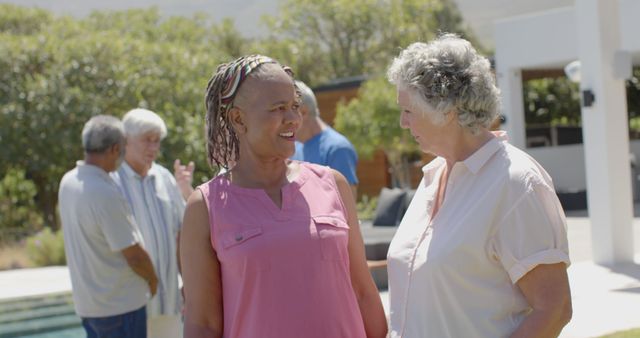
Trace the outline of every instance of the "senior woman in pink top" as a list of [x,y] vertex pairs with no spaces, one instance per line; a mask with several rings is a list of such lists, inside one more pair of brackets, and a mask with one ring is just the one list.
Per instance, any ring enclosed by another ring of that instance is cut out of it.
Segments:
[[266,56],[252,55],[221,65],[209,82],[205,99],[208,158],[210,163],[227,168],[227,172],[198,187],[188,200],[181,239],[181,257],[185,296],[185,337],[302,337],[333,338],[384,337],[387,332],[385,316],[378,293],[367,268],[354,202],[348,182],[340,173],[327,167],[287,160],[294,152],[295,133],[300,124],[299,99],[291,71]]
[[472,337],[556,337],[571,317],[571,300],[566,268],[569,262],[565,217],[554,190],[551,178],[537,162],[525,153],[509,144],[504,132],[491,133],[488,128],[498,114],[499,95],[488,60],[478,54],[469,42],[449,33],[429,43],[414,43],[400,53],[388,70],[388,77],[397,87],[401,126],[409,130],[422,150],[439,156],[423,168],[424,176],[404,217],[390,245],[388,256],[390,311],[390,336],[412,338],[426,337],[449,338]]

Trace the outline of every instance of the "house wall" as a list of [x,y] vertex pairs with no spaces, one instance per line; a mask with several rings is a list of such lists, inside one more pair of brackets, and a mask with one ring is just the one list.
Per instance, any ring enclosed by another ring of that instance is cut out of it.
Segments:
[[[521,81],[526,77],[520,71],[544,68],[562,68],[570,62],[579,59],[578,28],[574,6],[553,10],[497,20],[494,25],[494,32],[496,47],[495,59],[497,70],[498,83],[503,93],[503,112],[507,117],[507,123],[503,128],[509,132],[511,139],[522,149],[526,143],[525,136],[524,112],[522,108]],[[529,148],[525,150],[542,164],[552,177],[558,190],[573,191],[586,189],[586,178],[584,148],[582,144],[576,144],[538,148]],[[640,41],[636,32],[640,31],[640,22],[637,18],[637,13],[640,13],[640,0],[618,0],[620,21],[621,45],[623,50],[631,52],[637,65],[640,52]],[[630,141],[630,151],[640,162],[640,141]],[[620,151],[615,148],[608,151]]]
[[[530,148],[525,150],[544,167],[553,179],[556,190],[566,192],[586,190],[586,174],[584,154],[584,148],[582,144],[575,144],[571,145],[566,145],[551,147]],[[630,140],[630,151],[636,158],[638,165],[640,165],[640,140]],[[611,149],[611,151],[620,151]]]

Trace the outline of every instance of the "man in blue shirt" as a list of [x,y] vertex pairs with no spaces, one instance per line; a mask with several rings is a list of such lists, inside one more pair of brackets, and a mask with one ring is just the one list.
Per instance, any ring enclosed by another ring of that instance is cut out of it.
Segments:
[[357,154],[354,147],[346,137],[339,133],[324,122],[320,117],[316,99],[314,93],[307,85],[300,81],[295,81],[301,95],[302,103],[300,110],[302,118],[302,124],[296,135],[296,151],[291,159],[304,161],[328,166],[338,171],[344,175],[351,186],[355,197],[357,196],[356,189],[358,182],[356,172],[357,158]]

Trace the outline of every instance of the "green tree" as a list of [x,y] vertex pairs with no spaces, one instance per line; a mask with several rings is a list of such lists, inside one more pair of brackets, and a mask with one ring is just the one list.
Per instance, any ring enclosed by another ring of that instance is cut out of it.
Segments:
[[525,120],[527,125],[545,125],[549,126],[562,125],[580,125],[581,115],[578,85],[563,77],[557,78],[546,78],[530,80],[523,84],[525,111]]
[[37,191],[35,184],[26,178],[24,170],[9,168],[0,182],[0,244],[14,239],[38,229],[42,227],[43,222],[41,214],[36,211],[34,201]]
[[[227,57],[211,44],[210,27],[205,25],[205,20],[197,17],[193,20],[177,18],[161,19],[155,9],[96,13],[82,20],[65,17],[53,18],[40,28],[43,33],[33,30],[31,34],[15,34],[12,30],[0,32],[0,142],[4,145],[0,152],[0,178],[10,167],[21,168],[37,187],[37,202],[45,217],[45,222],[50,225],[56,225],[55,211],[58,184],[63,174],[74,166],[75,161],[82,158],[80,132],[83,125],[91,116],[98,114],[121,116],[131,108],[144,107],[155,111],[163,117],[169,129],[169,135],[164,142],[159,162],[171,168],[173,159],[194,160],[197,166],[195,181],[196,185],[212,175],[204,158],[204,126],[203,93],[208,79],[218,63]],[[24,22],[31,22],[31,16],[24,14]],[[2,8],[11,11],[19,7],[6,6]],[[19,10],[11,15],[19,16],[23,13]],[[17,20],[16,27],[25,26]]]
[[281,30],[311,46],[318,60],[324,55],[330,60],[328,73],[331,78],[367,74],[373,77],[360,89],[358,98],[338,106],[335,126],[352,141],[361,156],[368,157],[377,149],[383,150],[391,166],[393,185],[406,187],[410,186],[409,164],[412,159],[419,158],[420,153],[409,133],[400,129],[395,87],[380,75],[401,49],[416,41],[427,41],[433,38],[440,32],[456,33],[469,40],[481,51],[482,47],[467,29],[454,3],[449,0],[398,0],[380,1],[370,0],[319,2],[309,1],[288,1],[282,19],[272,26]]
[[51,14],[45,10],[34,8],[29,8],[8,4],[0,4],[0,32],[18,35],[24,35],[33,34],[41,31],[42,27],[48,24],[52,19]]
[[409,162],[419,154],[419,150],[415,142],[407,131],[402,130],[399,124],[400,112],[396,102],[396,88],[381,76],[368,81],[360,88],[359,95],[347,104],[339,102],[335,122],[336,129],[347,135],[356,148],[360,156],[368,159],[377,149],[382,149],[389,160],[394,186],[409,187],[410,183]]
[[[564,77],[544,78],[526,81],[523,85],[523,93],[525,109],[525,121],[528,126],[555,126],[562,125],[581,126],[581,114],[579,85],[570,81]],[[640,137],[640,67],[634,67],[631,78],[626,83],[627,104],[629,119],[630,137],[635,138]]]
[[459,33],[470,39],[479,46],[473,37],[468,34],[461,17],[452,0],[347,0],[325,1],[303,0],[284,0],[281,5],[281,9],[278,16],[265,16],[265,23],[272,34],[265,42],[268,46],[279,46],[271,51],[274,56],[286,63],[296,67],[300,77],[314,84],[321,83],[331,79],[368,74],[379,74],[388,64],[400,49],[415,41],[425,41],[432,38],[440,31]]
[[[211,31],[212,43],[220,49],[220,51],[227,55],[229,60],[237,58],[248,53],[251,44],[251,40],[242,36],[242,35],[236,28],[233,20],[229,18],[224,18],[221,23],[213,26]],[[259,53],[258,51],[253,53]]]

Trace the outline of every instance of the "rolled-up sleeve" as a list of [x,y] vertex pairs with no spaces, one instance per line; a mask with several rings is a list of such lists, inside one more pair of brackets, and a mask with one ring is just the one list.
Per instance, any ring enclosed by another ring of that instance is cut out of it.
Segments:
[[570,263],[567,237],[566,220],[563,210],[553,189],[543,182],[536,182],[531,184],[529,188],[515,203],[504,219],[499,223],[492,240],[493,253],[508,273],[512,283],[516,283],[520,278],[540,264],[553,264],[563,262],[568,266]]

